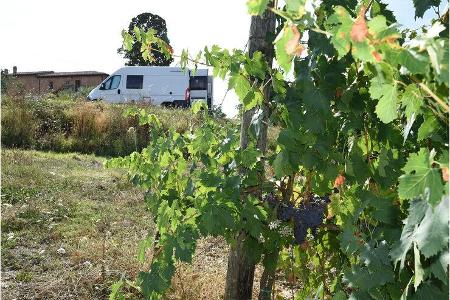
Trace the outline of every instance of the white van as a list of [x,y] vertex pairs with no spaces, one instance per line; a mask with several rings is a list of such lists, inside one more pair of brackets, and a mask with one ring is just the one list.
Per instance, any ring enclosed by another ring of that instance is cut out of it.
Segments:
[[194,71],[186,70],[176,67],[138,66],[129,66],[121,68],[113,73],[108,77],[98,86],[91,91],[88,96],[88,100],[103,100],[110,103],[119,103],[137,101],[145,101],[155,105],[186,107],[190,106],[194,102],[200,100],[207,101],[208,107],[211,107],[212,99],[212,77],[208,77],[208,70],[198,70]]

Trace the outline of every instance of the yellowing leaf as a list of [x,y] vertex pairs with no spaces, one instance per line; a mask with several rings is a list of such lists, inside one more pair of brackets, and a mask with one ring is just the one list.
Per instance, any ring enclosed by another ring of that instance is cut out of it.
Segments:
[[358,18],[357,18],[352,27],[350,34],[351,39],[354,41],[358,42],[362,42],[367,37],[368,33],[368,28],[366,23],[365,14],[366,9],[363,6],[360,10]]
[[304,47],[300,44],[299,43],[301,36],[300,32],[298,30],[297,26],[293,25],[291,25],[290,29],[292,30],[293,34],[292,38],[286,43],[285,48],[287,54],[289,55],[300,56],[304,49]]
[[286,50],[287,46],[286,46],[288,42],[292,40],[294,36],[294,33],[290,26],[285,26],[281,32],[279,34],[275,42],[275,51],[277,62],[286,73],[290,71],[293,57],[293,55],[290,55]]

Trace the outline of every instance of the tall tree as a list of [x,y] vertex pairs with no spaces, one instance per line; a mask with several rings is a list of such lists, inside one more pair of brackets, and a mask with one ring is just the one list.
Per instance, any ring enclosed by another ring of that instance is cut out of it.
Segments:
[[166,22],[164,19],[157,15],[149,13],[142,13],[132,19],[130,23],[127,31],[133,38],[133,42],[131,50],[126,50],[123,46],[118,49],[118,53],[123,55],[124,58],[127,59],[126,65],[131,66],[135,66],[139,65],[144,66],[167,66],[174,61],[172,57],[168,58],[158,50],[158,46],[155,44],[151,44],[151,56],[155,59],[149,60],[144,59],[142,54],[143,50],[142,43],[137,40],[134,28],[137,27],[146,31],[150,29],[155,30],[154,35],[169,44],[170,44],[167,32]]
[[[245,239],[250,238],[247,232],[242,231],[237,238],[236,244],[231,247],[228,259],[228,266],[226,280],[225,299],[251,299],[254,278],[255,264],[249,249],[245,246]],[[255,52],[260,51],[265,55],[266,61],[270,68],[274,55],[273,46],[270,40],[275,31],[275,15],[268,10],[261,16],[252,16],[248,43],[249,49],[249,56],[252,57]],[[264,88],[264,101],[261,108],[262,112],[262,125],[260,130],[256,147],[263,153],[266,153],[267,143],[268,105],[270,94],[270,84]],[[249,144],[249,137],[248,130],[251,124],[252,119],[256,111],[256,107],[246,111],[242,115],[240,138],[240,146],[241,150],[246,149]],[[260,182],[265,179],[263,172],[259,177]],[[261,191],[257,194],[262,195]]]

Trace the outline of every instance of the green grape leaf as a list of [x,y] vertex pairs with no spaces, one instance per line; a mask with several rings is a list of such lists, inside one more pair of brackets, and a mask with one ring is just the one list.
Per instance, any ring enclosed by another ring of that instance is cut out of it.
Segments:
[[248,168],[252,168],[257,163],[258,159],[261,155],[260,151],[259,151],[254,147],[248,147],[242,151],[241,154],[241,162],[244,167]]
[[419,88],[414,84],[411,84],[406,87],[404,92],[401,98],[402,107],[406,108],[405,109],[405,114],[408,121],[416,117],[421,114],[421,109],[424,99],[423,101],[423,96]]
[[414,243],[414,287],[417,291],[417,288],[424,279],[424,275],[425,273],[423,268],[422,267],[420,259],[420,253],[416,243]]
[[446,251],[439,253],[441,254],[437,257],[435,259],[432,263],[429,268],[429,272],[444,283],[445,285],[448,281],[448,275],[449,257],[449,253],[447,249]]
[[398,95],[397,88],[396,84],[388,84],[386,83],[380,84],[379,80],[375,78],[371,80],[371,84],[369,90],[371,97],[375,99],[379,99],[378,103],[375,110],[378,117],[383,123],[389,123],[397,118],[397,109]]
[[173,261],[171,258],[167,260],[157,260],[151,265],[150,272],[139,272],[138,277],[138,281],[140,284],[142,292],[145,297],[149,298],[156,295],[161,294],[170,287],[171,279],[175,271]]
[[385,169],[389,164],[389,160],[388,153],[386,148],[382,148],[384,149],[381,149],[378,160],[378,172],[380,176],[385,177],[386,177],[386,173]]
[[340,246],[341,250],[349,255],[350,255],[357,251],[361,247],[361,243],[359,239],[356,237],[355,232],[356,228],[350,225],[346,225],[343,229],[343,232],[339,235],[340,241]]
[[430,61],[429,61],[428,57],[421,53],[420,53],[413,49],[402,49],[399,56],[399,63],[407,69],[413,74],[426,74],[429,69],[429,65]]
[[442,39],[436,40],[431,38],[427,44],[427,51],[429,55],[431,63],[435,72],[437,81],[440,83],[445,83],[448,87],[449,81],[449,46],[448,39]]
[[233,207],[235,206],[229,203],[228,205],[216,202],[209,201],[207,205],[202,208],[201,215],[201,229],[203,233],[211,235],[216,236],[222,233],[226,229],[230,229],[234,228],[235,224],[233,216]]
[[[389,259],[389,249],[387,244],[384,240],[375,247],[377,248],[365,244],[360,256],[361,260],[367,268],[370,273],[372,278],[371,283],[373,285],[379,286],[384,285],[389,282],[394,282],[394,272],[393,268]],[[367,291],[370,293],[372,291]]]
[[234,89],[236,93],[243,105],[245,110],[248,110],[252,108],[261,103],[263,99],[261,94],[259,90],[255,92],[250,84],[250,83],[248,78],[241,74],[237,74],[230,77],[229,84],[229,89]]
[[141,42],[141,31],[136,25],[133,29],[133,31],[135,35],[137,41],[140,42]]
[[260,51],[256,51],[253,55],[252,59],[248,59],[244,67],[248,74],[252,76],[257,77],[263,80],[264,80],[266,75],[267,65],[264,59],[263,55]]
[[369,205],[375,208],[374,212],[372,214],[373,218],[387,224],[395,224],[397,219],[399,215],[399,211],[397,207],[395,206],[394,205],[393,200],[388,198],[382,197],[373,198],[369,203]]
[[407,120],[406,126],[405,126],[403,131],[404,143],[405,143],[415,121],[418,115],[422,114],[421,106],[422,108],[423,98],[421,92],[416,85],[411,84],[406,87],[401,99],[402,107],[405,107],[404,112],[406,116]]
[[445,286],[444,291],[440,289],[437,285],[430,282],[430,281],[426,281],[421,284],[416,292],[411,297],[407,297],[407,299],[416,300],[432,299],[435,300],[447,300],[448,298],[448,288],[446,287]]
[[[435,255],[444,250],[448,244],[449,239],[448,234],[449,234],[448,221],[449,217],[448,208],[448,197],[442,197],[442,201],[435,207],[422,200],[414,200],[410,202],[409,214],[407,218],[404,222],[404,225],[400,239],[394,247],[390,254],[395,266],[400,260],[400,270],[403,269],[406,256],[411,247],[416,244],[420,254],[427,258]],[[448,263],[444,255],[442,262],[443,264]]]
[[269,3],[269,0],[248,0],[247,3],[248,13],[252,15],[262,15],[266,9]]
[[242,219],[239,225],[243,227],[253,238],[258,239],[263,230],[263,223],[267,218],[267,213],[264,208],[260,205],[258,200],[252,197],[248,197],[244,204],[242,208],[241,215]]
[[439,0],[413,0],[414,5],[415,9],[415,16],[421,18],[422,18],[425,12],[432,7],[432,6],[437,7],[439,6],[440,2]]
[[142,263],[145,261],[145,254],[147,249],[150,248],[153,242],[153,238],[150,236],[147,237],[147,238],[141,241],[140,241],[138,249],[138,261]]
[[390,254],[395,266],[400,262],[400,270],[404,269],[404,264],[407,253],[411,247],[413,242],[414,237],[414,233],[417,226],[423,218],[428,207],[427,202],[420,200],[414,200],[410,202],[410,206],[408,210],[408,217],[403,221],[404,225],[401,235],[400,239],[393,248]]
[[370,34],[376,38],[377,38],[379,34],[386,30],[388,27],[386,22],[386,18],[382,15],[377,15],[369,21],[367,23],[368,29]]
[[386,242],[381,242],[377,248],[373,248],[367,244],[364,245],[360,256],[361,261],[363,265],[354,266],[351,271],[345,272],[343,280],[349,284],[349,287],[356,288],[363,292],[370,292],[373,287],[385,285],[386,283],[394,281],[394,272],[390,263],[388,253],[388,248]]
[[408,158],[408,160],[403,170],[405,174],[399,177],[399,181],[398,194],[401,199],[411,199],[421,197],[428,200],[430,204],[435,205],[440,201],[444,188],[441,177],[440,170],[432,166],[434,159],[435,153],[434,149],[430,152],[427,148],[421,148],[419,152],[411,154]]
[[436,254],[447,246],[449,241],[449,229],[448,224],[449,216],[448,197],[443,197],[440,203],[435,208],[429,206],[422,221],[415,231],[414,238],[422,255],[426,258],[428,258]]
[[286,9],[289,15],[293,16],[294,19],[300,19],[305,13],[305,4],[306,0],[286,0]]
[[416,140],[421,141],[433,135],[439,127],[439,123],[435,116],[432,114],[427,114],[424,116],[425,120],[424,121],[421,125],[418,130],[418,136]]
[[427,74],[430,68],[430,62],[428,56],[426,56],[424,52],[418,52],[416,49],[395,47],[391,47],[387,45],[382,45],[383,52],[385,58],[390,64],[395,66],[400,65],[405,68],[412,74]]
[[273,163],[273,167],[275,172],[275,177],[280,178],[286,175],[290,175],[294,172],[294,168],[292,166],[290,161],[288,152],[286,151],[280,151],[277,155]]
[[122,33],[123,40],[123,44],[125,48],[127,51],[131,51],[133,46],[133,38],[127,31],[123,30]]
[[335,12],[327,19],[326,24],[332,34],[331,41],[333,45],[338,52],[339,58],[345,56],[350,50],[350,33],[353,25],[353,21],[350,15],[346,9],[342,6],[338,6],[334,8]]

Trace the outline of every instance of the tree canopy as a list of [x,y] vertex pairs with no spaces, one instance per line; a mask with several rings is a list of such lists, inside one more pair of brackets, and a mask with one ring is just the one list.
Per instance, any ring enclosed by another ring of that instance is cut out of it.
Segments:
[[[143,65],[144,66],[167,66],[173,62],[173,58],[162,53],[159,46],[155,43],[145,44],[147,43],[142,43],[141,38],[137,32],[133,29],[136,27],[140,28],[146,31],[152,29],[154,36],[160,39],[169,45],[169,40],[167,33],[166,21],[160,16],[150,13],[142,13],[132,19],[126,32],[132,37],[131,43],[131,49],[122,47],[118,49],[118,53],[123,55],[124,58],[127,59],[126,65],[131,66]],[[146,52],[151,54],[149,59],[144,56]]]

